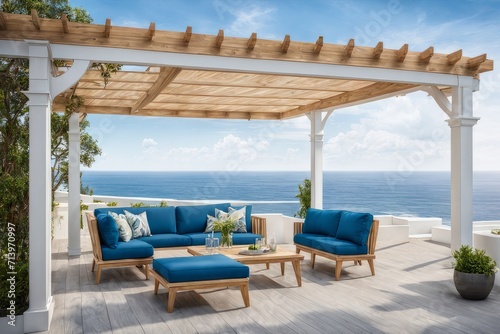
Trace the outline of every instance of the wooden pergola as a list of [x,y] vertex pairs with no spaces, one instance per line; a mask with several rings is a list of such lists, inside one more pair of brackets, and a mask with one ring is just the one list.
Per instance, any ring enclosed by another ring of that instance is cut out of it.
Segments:
[[[25,331],[46,330],[49,326],[52,301],[50,285],[51,280],[50,257],[50,112],[64,111],[67,98],[74,95],[84,98],[84,104],[79,110],[80,114],[118,114],[123,115],[262,120],[282,120],[305,115],[311,120],[311,161],[312,207],[322,208],[322,162],[323,128],[332,110],[422,90],[428,92],[449,117],[448,123],[451,129],[451,202],[452,250],[463,244],[472,244],[472,128],[479,118],[473,116],[473,92],[479,90],[479,74],[493,70],[493,62],[484,55],[464,57],[461,50],[448,54],[435,53],[433,46],[418,52],[409,50],[408,43],[398,49],[386,49],[381,41],[376,46],[357,46],[352,38],[344,45],[324,43],[321,35],[313,43],[293,41],[288,34],[280,41],[258,39],[256,32],[245,38],[227,37],[221,29],[216,35],[197,34],[189,26],[183,32],[157,31],[153,22],[145,29],[113,26],[108,18],[104,24],[86,24],[70,22],[65,15],[56,20],[39,18],[35,10],[29,15],[0,13],[0,57],[28,58],[30,62],[29,106],[30,110],[30,285],[38,288],[30,290],[30,308],[25,314]],[[80,255],[79,218],[79,160],[79,114],[70,118],[69,233],[69,255]],[[144,70],[120,71],[112,75],[105,86],[100,70],[92,69],[92,63],[109,63],[142,66]],[[69,68],[54,68],[52,60],[63,60]]]

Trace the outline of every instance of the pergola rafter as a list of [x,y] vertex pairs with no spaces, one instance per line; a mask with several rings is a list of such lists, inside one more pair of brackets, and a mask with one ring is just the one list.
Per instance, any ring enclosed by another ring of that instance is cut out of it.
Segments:
[[[173,66],[177,69],[172,73],[168,74],[153,67],[143,71],[122,71],[112,76],[105,88],[97,70],[89,70],[73,88],[73,93],[85,99],[84,110],[88,113],[99,113],[166,116],[171,117],[192,117],[262,119],[276,120],[299,116],[314,110],[333,107],[338,109],[354,103],[372,100],[377,95],[385,97],[410,89],[408,82],[393,81],[388,85],[382,76],[366,80],[337,78],[333,75],[317,76],[294,76],[289,74],[247,73],[235,70],[231,71]],[[64,14],[60,20],[39,18],[35,10],[30,16],[4,13],[0,14],[0,39],[21,40],[45,40],[54,45],[58,44],[127,49],[234,58],[295,62],[298,67],[305,63],[350,66],[358,69],[362,68],[412,71],[416,73],[428,73],[462,75],[474,77],[493,68],[493,62],[482,55],[475,57],[462,57],[461,50],[449,55],[435,53],[433,46],[421,52],[410,51],[407,43],[397,50],[386,49],[380,41],[375,47],[355,45],[354,39],[350,39],[346,45],[326,44],[321,36],[314,42],[309,43],[292,41],[289,34],[281,41],[258,39],[255,32],[248,38],[228,37],[221,28],[216,35],[195,34],[189,25],[184,32],[173,32],[156,30],[154,21],[145,29],[113,26],[108,18],[104,25],[69,22]],[[54,111],[60,111],[65,101],[62,96],[54,99]],[[220,102],[232,98],[232,103]],[[440,87],[449,91],[450,87]]]

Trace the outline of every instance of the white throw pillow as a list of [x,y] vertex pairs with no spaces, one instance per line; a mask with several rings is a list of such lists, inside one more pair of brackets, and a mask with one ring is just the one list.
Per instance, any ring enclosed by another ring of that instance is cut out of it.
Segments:
[[148,222],[146,212],[142,212],[141,214],[137,215],[131,213],[124,209],[125,216],[128,223],[132,231],[133,237],[135,239],[144,236],[151,236],[151,233]]
[[120,240],[126,242],[130,241],[132,238],[132,231],[128,223],[124,214],[118,214],[111,211],[107,213],[112,216],[114,219],[118,227]]

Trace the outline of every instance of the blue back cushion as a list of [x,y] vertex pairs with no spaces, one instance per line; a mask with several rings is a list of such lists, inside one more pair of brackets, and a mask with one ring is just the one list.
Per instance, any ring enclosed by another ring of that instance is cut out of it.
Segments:
[[207,218],[207,214],[214,216],[215,214],[215,208],[227,212],[230,205],[230,203],[222,203],[218,204],[208,205],[184,206],[178,206],[175,208],[175,212],[177,228],[177,233],[182,234],[200,232],[204,232],[206,227]]
[[[246,207],[246,217],[245,215],[246,223],[246,229],[248,233],[250,233],[252,232],[251,213],[252,209],[252,205],[245,205]],[[245,206],[231,206],[232,208],[237,210],[242,208]]]
[[119,237],[119,233],[117,225],[113,217],[107,214],[102,213],[96,216],[100,240],[102,245],[105,245],[112,249],[116,249],[117,247]]
[[124,209],[136,215],[146,212],[148,223],[152,234],[176,233],[175,207],[171,206],[171,207],[115,207],[98,208],[94,210],[96,216],[101,213],[108,213],[109,211],[114,212],[118,214],[124,214]]
[[339,239],[350,241],[355,243],[361,246],[365,246],[367,243],[368,237],[373,221],[373,216],[368,213],[362,213],[346,211],[343,211],[341,217],[336,237]]
[[320,234],[328,236],[336,236],[340,221],[342,212],[341,210],[325,210],[310,208],[307,211],[303,227],[303,233],[316,234]]

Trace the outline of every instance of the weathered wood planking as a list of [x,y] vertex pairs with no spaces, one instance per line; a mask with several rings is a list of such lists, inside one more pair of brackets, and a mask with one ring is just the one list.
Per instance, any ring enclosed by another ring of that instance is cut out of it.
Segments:
[[[240,289],[210,289],[178,293],[174,313],[165,312],[166,294],[161,288],[158,296],[153,294],[154,280],[145,281],[143,275],[135,268],[116,268],[103,271],[101,285],[94,285],[95,273],[89,272],[92,259],[88,235],[82,234],[83,255],[79,260],[65,256],[67,243],[53,240],[53,288],[56,305],[50,333],[73,332],[195,333],[224,332],[247,333],[419,333],[425,332],[458,333],[495,332],[500,324],[497,312],[500,307],[500,288],[496,285],[489,298],[471,307],[471,303],[460,298],[453,287],[450,248],[427,241],[415,240],[398,245],[389,245],[379,242],[377,253],[377,274],[372,277],[368,265],[357,266],[346,262],[342,269],[342,280],[334,281],[335,263],[318,256],[314,269],[310,269],[310,257],[306,253],[302,266],[302,287],[296,287],[292,266],[286,263],[285,276],[281,276],[280,266],[273,263],[268,271],[264,265],[251,265],[250,288],[251,307],[242,307]],[[156,257],[175,256],[188,256],[184,249],[156,251]],[[72,293],[81,294],[81,299],[76,298],[73,305],[67,304]],[[76,325],[67,325],[68,320],[83,327],[79,331]],[[278,245],[293,251],[293,245]],[[53,320],[64,319],[65,327]]]

